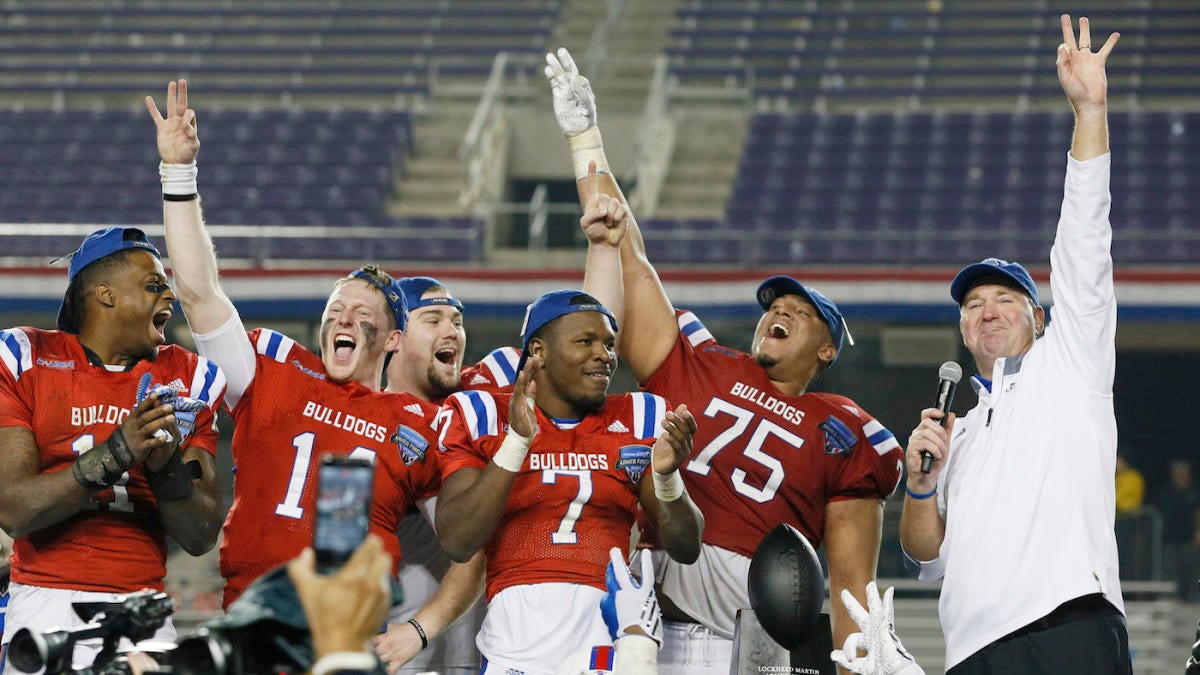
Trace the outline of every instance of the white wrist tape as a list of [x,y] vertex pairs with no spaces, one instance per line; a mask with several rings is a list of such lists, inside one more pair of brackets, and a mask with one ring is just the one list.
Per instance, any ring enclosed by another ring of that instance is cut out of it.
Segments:
[[319,659],[313,666],[311,670],[312,675],[325,675],[346,670],[370,672],[374,671],[376,667],[376,660],[374,656],[365,652],[333,652]]
[[613,663],[613,673],[641,673],[656,672],[650,668],[656,668],[659,647],[656,642],[647,636],[637,635],[624,635],[616,641]]
[[160,161],[159,170],[164,195],[194,195],[198,193],[197,181],[198,171],[195,160],[188,164],[171,164]]
[[594,126],[576,134],[566,136],[571,153],[576,179],[580,180],[587,178],[589,162],[595,161],[597,174],[610,172],[603,146],[601,135],[598,127]]
[[656,497],[661,501],[665,502],[674,501],[680,498],[685,491],[684,483],[678,470],[674,470],[666,475],[662,475],[652,470],[651,472],[654,483],[654,489]]
[[527,455],[532,439],[520,435],[510,429],[503,440],[492,461],[501,468],[514,473],[519,473]]

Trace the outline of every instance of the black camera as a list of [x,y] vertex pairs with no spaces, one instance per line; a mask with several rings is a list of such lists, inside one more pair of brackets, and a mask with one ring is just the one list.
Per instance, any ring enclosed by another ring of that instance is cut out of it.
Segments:
[[[161,627],[174,610],[174,601],[164,592],[145,591],[128,595],[122,602],[108,603],[102,602],[72,603],[76,614],[88,624],[69,630],[55,630],[39,633],[23,628],[14,635],[9,645],[7,659],[18,671],[32,673],[44,668],[47,675],[74,673],[82,675],[110,675],[130,672],[127,663],[117,657],[117,648],[122,637],[137,642],[148,639]],[[78,670],[72,670],[72,657],[76,641],[101,637],[104,645],[91,667]]]

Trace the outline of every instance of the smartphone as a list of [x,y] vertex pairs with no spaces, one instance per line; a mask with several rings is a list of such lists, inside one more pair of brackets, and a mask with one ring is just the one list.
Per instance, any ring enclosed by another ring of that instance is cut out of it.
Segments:
[[361,544],[369,530],[374,470],[374,465],[368,461],[325,455],[319,466],[313,546],[316,556],[317,571],[323,574],[335,573]]

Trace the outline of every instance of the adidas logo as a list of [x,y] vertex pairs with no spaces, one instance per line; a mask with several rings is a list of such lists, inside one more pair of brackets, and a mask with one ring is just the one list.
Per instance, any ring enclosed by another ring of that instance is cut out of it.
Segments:
[[166,385],[173,390],[177,392],[187,392],[188,388],[178,377]]
[[423,411],[420,405],[416,403],[414,403],[404,406],[404,410],[405,410],[418,416],[423,417],[425,416]]
[[607,427],[607,431],[615,433],[628,433],[629,429],[619,420],[615,420],[614,422]]
[[484,384],[489,384],[490,380],[486,377],[480,373],[476,373],[469,383],[469,386],[472,386]]

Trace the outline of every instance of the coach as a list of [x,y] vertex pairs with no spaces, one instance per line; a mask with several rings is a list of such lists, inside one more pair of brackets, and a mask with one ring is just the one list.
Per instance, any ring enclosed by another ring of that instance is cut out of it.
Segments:
[[[947,644],[948,673],[1130,673],[1131,669],[1114,531],[1114,469],[1117,440],[1112,396],[1115,356],[1116,307],[1112,275],[1105,61],[1120,36],[1114,32],[1097,52],[1092,52],[1088,20],[1081,17],[1077,46],[1069,16],[1064,15],[1057,64],[1059,79],[1075,113],[1076,126],[1068,159],[1064,200],[1050,260],[1055,319],[1048,326],[1035,283],[1022,266],[992,258],[962,268],[951,284],[951,296],[960,305],[960,331],[980,373],[970,380],[980,400],[964,418],[940,426],[941,412],[927,408],[905,451],[908,474],[900,537],[908,558],[919,566],[919,579],[945,578],[938,609]],[[922,450],[936,458],[929,474],[920,470]]]

